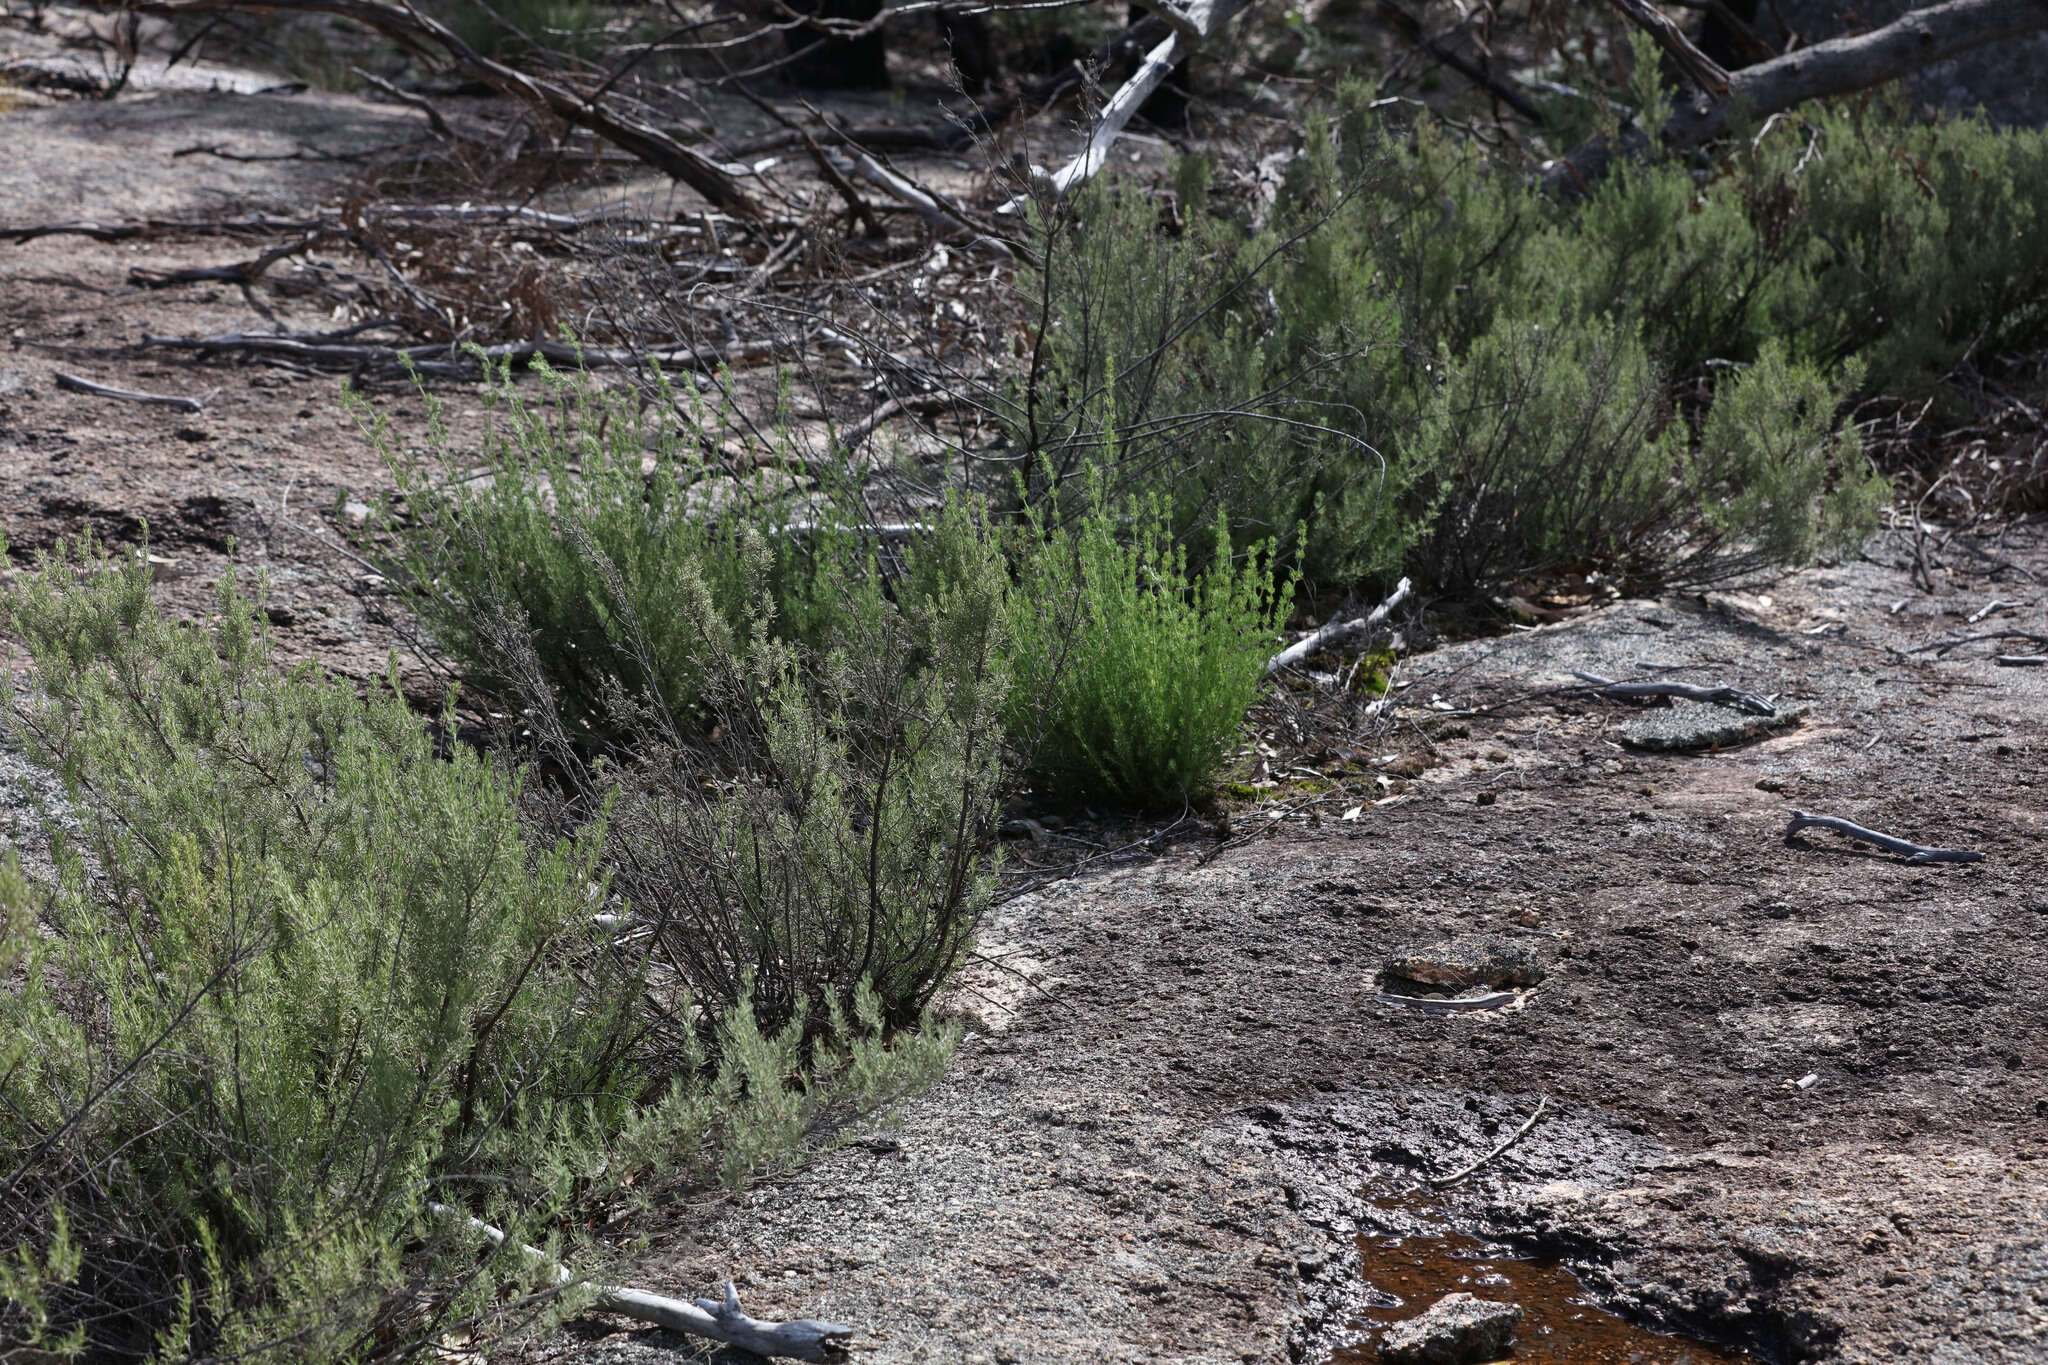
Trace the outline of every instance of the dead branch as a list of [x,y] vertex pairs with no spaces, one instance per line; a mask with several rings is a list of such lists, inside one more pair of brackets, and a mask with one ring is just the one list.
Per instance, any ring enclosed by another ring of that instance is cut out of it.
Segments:
[[1513,1134],[1475,1162],[1447,1176],[1430,1178],[1428,1182],[1432,1187],[1442,1188],[1463,1180],[1510,1149],[1535,1126],[1547,1109],[1547,1097],[1539,1097],[1539,1104],[1533,1113]]
[[586,129],[674,179],[690,186],[716,207],[750,220],[763,217],[762,210],[729,168],[652,127],[611,110],[595,98],[586,99],[564,85],[527,74],[479,54],[447,26],[416,8],[372,0],[135,0],[136,11],[169,15],[226,10],[329,15],[348,19],[378,32],[412,53],[445,59],[457,72],[547,112],[566,123]]
[[2032,667],[2048,665],[2048,655],[1996,655],[1993,660],[1995,665],[2005,667]]
[[846,428],[838,442],[842,457],[852,457],[883,423],[906,412],[928,414],[960,408],[978,408],[977,404],[963,396],[945,393],[930,393],[888,399],[861,420]]
[[[1196,0],[1182,15],[1183,22],[1167,25],[1167,37],[1146,53],[1138,69],[1101,109],[1085,148],[1066,165],[1046,178],[1044,188],[1059,197],[1095,175],[1107,161],[1109,150],[1120,137],[1126,125],[1179,62],[1220,33],[1253,0]],[[1022,195],[1001,206],[998,213],[1019,213],[1027,201]],[[1153,18],[1173,0],[1156,0]]]
[[204,337],[144,335],[136,349],[158,348],[187,351],[202,355],[270,355],[322,368],[385,371],[411,371],[433,377],[472,378],[479,372],[479,361],[524,365],[539,357],[554,365],[575,368],[633,368],[655,365],[670,371],[709,371],[741,361],[769,358],[779,345],[769,341],[643,349],[571,345],[563,342],[532,341],[486,346],[470,351],[443,343],[403,346],[343,342],[329,337],[230,333]]
[[[753,1318],[742,1311],[734,1285],[728,1280],[722,1301],[703,1298],[688,1302],[621,1286],[588,1285],[597,1295],[591,1307],[763,1355],[821,1362],[841,1357],[854,1327],[810,1318],[776,1322]],[[498,1247],[508,1242],[504,1231],[449,1206],[429,1201],[426,1208],[435,1217],[463,1224]],[[557,1285],[565,1288],[578,1282],[571,1272],[538,1248],[519,1243],[516,1248],[528,1265],[553,1272]]]
[[1995,598],[1968,617],[1965,623],[1973,625],[1998,612],[2006,610],[2016,610],[2024,604],[1999,598]]
[[1377,11],[1410,43],[1422,49],[1438,62],[1450,67],[1468,80],[1480,86],[1533,124],[1543,126],[1546,121],[1540,108],[1519,91],[1497,78],[1456,50],[1448,41],[1428,35],[1420,22],[1392,0],[1379,0]]
[[1927,846],[1874,831],[1838,817],[1816,815],[1794,809],[1790,812],[1791,822],[1785,832],[1788,843],[1799,830],[1811,827],[1829,828],[1904,857],[1909,864],[1923,864],[1982,861],[1984,855],[1980,851],[1951,849]]
[[[2041,0],[1952,0],[1913,11],[1871,33],[1816,44],[1726,75],[1727,95],[1676,109],[1660,131],[1666,150],[1690,150],[1721,135],[1739,107],[1749,118],[1761,118],[1811,100],[1866,89],[1987,44],[2048,28],[2048,4]],[[1557,194],[1583,193],[1584,185],[1604,174],[1617,150],[1603,138],[1582,146],[1544,170],[1545,186]],[[1624,139],[1623,151],[1639,150],[1646,140],[1639,129]]]
[[56,388],[62,390],[144,404],[170,407],[180,411],[196,414],[204,412],[203,400],[180,396],[162,395],[107,386],[58,371],[55,375]]
[[1369,632],[1384,622],[1390,612],[1408,597],[1412,586],[1410,580],[1404,576],[1387,598],[1364,617],[1330,623],[1272,656],[1267,663],[1265,673],[1269,676],[1341,641]]
[[1611,699],[1675,698],[1732,707],[1753,715],[1770,716],[1777,714],[1777,708],[1767,699],[1727,685],[1705,686],[1669,681],[1623,683],[1576,670],[1573,675],[1591,685],[1596,695]]
[[1692,83],[1709,95],[1717,98],[1726,97],[1730,91],[1730,74],[1696,47],[1677,25],[1645,0],[1609,0],[1631,22],[1651,35]]
[[1906,651],[1907,655],[1934,651],[1938,657],[1945,657],[1954,649],[1967,644],[1991,640],[2019,639],[2036,644],[2048,644],[2048,635],[2020,630],[2003,630],[1969,635],[1951,640],[1935,642]]
[[201,282],[222,282],[245,286],[257,282],[274,263],[309,249],[333,235],[327,232],[314,232],[298,241],[273,247],[251,260],[223,266],[189,268],[165,272],[153,271],[139,266],[130,268],[129,279],[131,284],[148,291]]

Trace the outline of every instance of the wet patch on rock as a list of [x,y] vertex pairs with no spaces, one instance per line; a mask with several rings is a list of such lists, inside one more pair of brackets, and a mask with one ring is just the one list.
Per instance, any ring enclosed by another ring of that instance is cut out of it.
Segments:
[[1699,1341],[1653,1332],[1594,1305],[1584,1286],[1566,1267],[1554,1261],[1508,1257],[1446,1227],[1430,1235],[1384,1236],[1360,1234],[1361,1272],[1370,1297],[1359,1318],[1371,1331],[1354,1346],[1335,1352],[1331,1365],[1365,1365],[1369,1361],[1463,1365],[1508,1356],[1524,1365],[1732,1365],[1750,1358]]
[[1649,710],[1629,721],[1621,730],[1622,740],[1633,748],[1656,752],[1695,752],[1729,748],[1799,724],[1808,710],[1803,706],[1784,707],[1767,716],[1716,704],[1700,703],[1679,703],[1667,708]]

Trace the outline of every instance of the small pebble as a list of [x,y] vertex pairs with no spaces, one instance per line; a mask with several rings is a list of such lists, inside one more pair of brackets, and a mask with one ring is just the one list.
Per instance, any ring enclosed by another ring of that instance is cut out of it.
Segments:
[[1783,779],[1775,777],[1766,777],[1758,780],[1755,784],[1756,789],[1767,792],[1779,792],[1785,789],[1786,783]]
[[1476,804],[1482,806],[1490,806],[1496,803],[1497,794],[1491,790],[1477,793],[1475,799]]

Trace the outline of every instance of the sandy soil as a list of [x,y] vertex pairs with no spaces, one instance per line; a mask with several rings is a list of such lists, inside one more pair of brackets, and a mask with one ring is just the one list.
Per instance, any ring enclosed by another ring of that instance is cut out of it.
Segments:
[[[1903,652],[1955,633],[1994,592],[2024,605],[1997,620],[2041,631],[2048,594],[2024,575],[1940,575],[1932,596],[1910,588],[1898,551],[1879,542],[1863,560],[1799,574],[1756,595],[1618,603],[1565,624],[1441,649],[1411,661],[1402,747],[1427,765],[1400,801],[1228,847],[1181,843],[1154,860],[1068,880],[1003,906],[957,1004],[971,1028],[951,1075],[905,1108],[899,1128],[662,1228],[631,1278],[667,1292],[700,1292],[730,1270],[756,1313],[831,1316],[857,1325],[863,1361],[1239,1361],[1318,1358],[1370,1334],[1357,1238],[1418,1232],[1437,1219],[1516,1254],[1558,1258],[1625,1315],[1782,1361],[2025,1361],[2048,1355],[2048,1009],[2038,993],[2048,938],[2042,855],[2048,674],[1992,666],[1977,645],[1945,658]],[[339,501],[383,485],[383,472],[340,410],[335,379],[264,366],[193,365],[126,348],[145,332],[231,330],[253,317],[235,290],[129,291],[127,267],[216,264],[240,249],[199,240],[141,249],[49,237],[0,250],[0,526],[20,556],[86,527],[127,539],[147,520],[173,606],[199,612],[228,557],[269,571],[290,614],[281,645],[361,677],[380,673],[394,640],[355,564],[330,549]],[[412,115],[333,96],[168,94],[6,113],[0,221],[303,208],[342,193],[346,164],[171,156],[200,140],[255,150],[367,148],[409,135]],[[1811,708],[1799,728],[1714,756],[1642,755],[1618,742],[1625,707],[1555,690],[1576,669],[1625,675],[1640,661],[1673,663]],[[1377,969],[1392,948],[1481,928],[1532,943],[1549,975],[1515,1010],[1441,1018],[1375,1003]],[[1913,868],[1828,835],[1779,838],[1793,805],[1987,854],[1980,864]],[[670,1356],[681,1340],[587,1322],[524,1353],[594,1365]],[[201,417],[55,391],[55,371],[158,392],[215,393]],[[1541,1099],[1546,1119],[1469,1181],[1442,1192],[1426,1186],[1511,1134]],[[2001,553],[2032,573],[2048,572],[2048,536],[2021,528]],[[400,422],[418,421],[416,401],[384,395]]]

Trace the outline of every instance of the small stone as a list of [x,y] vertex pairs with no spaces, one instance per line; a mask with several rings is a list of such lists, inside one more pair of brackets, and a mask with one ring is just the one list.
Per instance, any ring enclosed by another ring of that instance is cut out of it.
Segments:
[[344,502],[341,510],[344,517],[353,524],[361,525],[369,518],[372,509],[366,504],[358,500],[349,499]]
[[1384,1336],[1379,1347],[1380,1360],[1388,1365],[1466,1365],[1495,1360],[1504,1354],[1523,1315],[1520,1306],[1510,1303],[1480,1299],[1463,1292],[1444,1296],[1420,1316],[1394,1325]]
[[1756,789],[1767,792],[1779,792],[1784,791],[1787,785],[1783,778],[1771,777],[1766,777],[1758,780],[1755,784]]
[[281,604],[269,604],[264,609],[269,622],[276,627],[290,627],[296,623],[297,615],[291,607]]
[[1487,790],[1476,793],[1475,804],[1482,806],[1490,806],[1495,804],[1497,800],[1497,793]]
[[1384,975],[1401,981],[1460,988],[1482,985],[1495,988],[1535,985],[1547,974],[1530,945],[1494,935],[1466,935],[1444,942],[1400,947],[1389,953],[1384,962]]
[[1522,926],[1532,928],[1539,927],[1543,922],[1543,916],[1537,910],[1527,907],[1517,908],[1509,917],[1516,923]]

